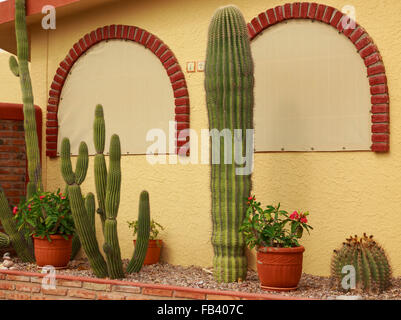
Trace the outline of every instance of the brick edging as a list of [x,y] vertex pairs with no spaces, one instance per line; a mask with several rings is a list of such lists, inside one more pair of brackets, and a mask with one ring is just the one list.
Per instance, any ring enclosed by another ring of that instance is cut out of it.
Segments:
[[269,9],[251,20],[247,25],[250,38],[253,40],[266,29],[280,22],[293,19],[308,19],[322,22],[331,26],[351,40],[364,62],[367,69],[367,75],[369,79],[372,109],[371,110],[372,115],[371,119],[372,123],[371,131],[372,135],[372,143],[371,150],[375,152],[388,152],[390,148],[389,141],[390,128],[389,123],[389,94],[385,69],[382,58],[378,49],[369,35],[360,25],[355,22],[355,29],[343,29],[342,22],[346,17],[340,10],[323,4],[304,2],[296,2],[294,3],[289,3]]
[[[148,298],[152,296],[181,299],[212,300],[226,300],[233,299],[256,300],[314,300],[309,298],[291,297],[276,294],[259,294],[230,291],[195,288],[175,286],[171,285],[153,284],[125,281],[93,278],[56,274],[56,279],[64,281],[63,286],[67,286],[65,282],[76,283],[80,282],[89,284],[108,285],[111,287],[132,287],[132,290],[126,289],[126,293],[133,292],[140,299],[139,293],[143,297]],[[13,270],[0,270],[0,285],[2,280],[29,282],[37,282],[36,278],[43,278],[46,274]],[[0,294],[2,289],[7,289],[0,286]],[[59,295],[56,291],[53,295]],[[52,296],[52,292],[48,293]]]
[[120,25],[109,25],[97,29],[87,34],[74,44],[65,58],[61,61],[51,84],[49,95],[47,110],[46,133],[46,155],[50,157],[57,157],[58,124],[58,120],[57,116],[61,92],[65,82],[72,67],[79,58],[83,54],[93,46],[100,42],[114,39],[118,39],[132,41],[142,45],[156,55],[164,67],[170,80],[173,91],[173,95],[175,102],[176,142],[176,148],[175,152],[180,155],[189,155],[189,134],[187,133],[190,125],[190,101],[185,76],[178,61],[170,48],[157,37],[149,32],[136,26]]

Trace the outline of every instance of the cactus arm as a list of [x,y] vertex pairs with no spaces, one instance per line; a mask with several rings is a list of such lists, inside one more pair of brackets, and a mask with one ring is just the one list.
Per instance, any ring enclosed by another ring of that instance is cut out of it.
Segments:
[[[231,135],[232,150],[225,149],[223,137],[220,138],[220,160],[211,152],[212,160],[219,160],[218,164],[212,164],[211,180],[212,202],[212,218],[213,226],[212,243],[214,251],[214,275],[217,281],[232,282],[245,279],[247,271],[247,261],[245,253],[245,243],[239,228],[244,218],[245,211],[244,202],[245,198],[249,196],[251,188],[251,175],[237,175],[236,170],[239,166],[233,163],[235,151],[233,137],[236,129],[242,129],[241,149],[245,151],[246,141],[246,129],[253,129],[253,64],[245,21],[239,9],[233,6],[218,9],[212,19],[209,29],[206,58],[205,79],[206,98],[210,129],[216,129],[220,132],[225,129],[230,129]],[[225,163],[225,154],[231,151],[231,163]],[[212,139],[212,147],[216,146],[218,139]]]
[[81,142],[79,148],[79,154],[76,165],[75,178],[75,182],[77,185],[81,185],[85,179],[86,177],[88,166],[89,159],[88,154],[88,148],[85,142]]
[[[27,33],[25,4],[25,0],[15,0],[15,22],[17,45],[17,52],[18,62],[16,64],[12,62],[14,69],[16,65],[18,65],[19,69],[18,73],[19,75],[23,101],[24,123],[26,150],[28,163],[28,172],[29,180],[35,183],[36,189],[43,190],[39,145],[37,133],[35,111],[33,97],[32,87],[28,64],[29,50],[29,45]],[[13,72],[15,75],[15,70]]]
[[16,251],[19,258],[24,262],[34,263],[35,261],[33,254],[29,249],[28,243],[27,243],[22,235],[17,231],[17,227],[15,222],[7,200],[3,190],[0,185],[0,218],[4,229],[10,239],[11,243],[13,247]]
[[150,212],[149,195],[147,191],[142,191],[140,198],[139,204],[138,223],[138,228],[137,239],[135,249],[132,257],[127,267],[127,273],[132,273],[140,271],[143,265],[148,247],[149,238],[150,232]]
[[103,247],[106,255],[109,277],[113,279],[124,277],[124,273],[121,259],[121,255],[117,232],[117,217],[120,199],[121,177],[121,150],[120,141],[118,135],[112,135],[110,143],[110,150],[109,171],[107,179],[106,199],[105,203],[106,209],[106,219],[104,227],[104,234],[105,242]]
[[[89,218],[90,225],[94,226],[93,227],[93,232],[95,233],[96,232],[95,227],[95,201],[93,193],[88,193],[86,197],[85,198],[85,208]],[[81,247],[81,242],[80,242],[78,234],[75,234],[72,241],[72,252],[70,261],[74,259],[78,253]]]
[[94,144],[96,152],[94,163],[95,177],[95,182],[96,192],[98,200],[98,208],[97,212],[100,216],[103,230],[106,217],[105,199],[106,199],[107,174],[107,170],[105,158],[103,153],[105,145],[105,125],[103,108],[100,104],[96,106],[95,113],[95,118],[93,128],[93,132]]
[[95,231],[95,199],[94,194],[90,192],[87,195],[85,198],[85,206],[89,219],[90,223],[93,227],[94,233]]
[[70,186],[74,184],[75,182],[75,175],[73,171],[72,166],[70,154],[70,142],[68,138],[63,138],[62,143],[60,156],[61,160],[61,172],[64,179],[67,185]]

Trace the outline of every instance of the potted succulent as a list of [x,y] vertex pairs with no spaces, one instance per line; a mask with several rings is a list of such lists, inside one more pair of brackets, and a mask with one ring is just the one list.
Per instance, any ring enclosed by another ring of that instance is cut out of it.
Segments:
[[18,229],[18,231],[23,232],[26,238],[33,237],[36,262],[39,267],[50,265],[56,268],[61,268],[66,267],[70,259],[72,248],[72,238],[75,232],[74,223],[70,208],[69,199],[58,190],[57,192],[39,192],[33,195],[30,199],[22,201],[13,210]]
[[[159,235],[160,230],[164,230],[164,227],[152,219],[150,225],[150,231],[148,247],[146,255],[144,262],[144,265],[149,265],[158,263],[160,258],[161,250],[163,243],[161,239],[157,239],[158,233]],[[137,220],[133,221],[127,221],[129,228],[133,230],[133,236],[136,236],[138,229],[138,221]],[[134,245],[136,245],[136,240],[134,240]]]
[[313,228],[307,224],[309,212],[303,212],[295,211],[290,215],[285,211],[280,209],[280,203],[276,206],[269,205],[264,211],[259,203],[254,196],[248,198],[246,216],[240,230],[244,235],[246,243],[251,249],[256,247],[257,251],[257,269],[262,289],[277,291],[288,291],[297,289],[302,273],[302,266],[304,247],[300,245],[298,241],[302,236],[305,229],[308,233]]

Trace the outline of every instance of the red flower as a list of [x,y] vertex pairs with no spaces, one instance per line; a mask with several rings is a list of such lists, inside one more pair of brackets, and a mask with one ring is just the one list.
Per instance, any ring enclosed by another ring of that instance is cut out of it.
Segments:
[[41,201],[43,199],[46,197],[44,196],[41,196],[39,197]]
[[13,209],[13,215],[17,214],[18,210],[18,208],[16,205]]
[[253,200],[253,197],[252,196],[248,198],[249,201]]
[[292,220],[296,220],[299,219],[299,215],[297,211],[295,211],[290,215],[290,219]]
[[300,220],[301,223],[307,223],[308,221],[306,217],[304,215]]

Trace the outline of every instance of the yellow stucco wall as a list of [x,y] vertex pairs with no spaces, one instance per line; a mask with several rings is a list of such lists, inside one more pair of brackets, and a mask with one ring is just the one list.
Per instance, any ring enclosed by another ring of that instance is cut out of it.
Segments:
[[0,102],[18,103],[22,103],[20,90],[19,79],[14,76],[11,72],[9,68],[9,57],[12,55],[6,51],[0,50]]
[[[303,271],[318,275],[328,275],[332,250],[351,234],[372,233],[386,249],[390,257],[396,277],[401,275],[401,251],[399,247],[400,236],[401,170],[401,98],[401,45],[399,41],[401,1],[381,0],[379,6],[377,0],[355,0],[351,3],[357,10],[357,21],[368,31],[380,50],[387,70],[391,102],[391,153],[381,155],[369,152],[321,153],[272,153],[255,155],[255,168],[253,177],[254,191],[259,200],[266,204],[280,201],[287,211],[298,209],[311,211],[310,222],[314,229],[310,237],[306,236],[302,242],[306,248]],[[286,2],[277,0],[181,1],[124,1],[65,19],[58,19],[56,31],[44,31],[38,26],[32,27],[32,77],[34,81],[35,103],[45,108],[48,89],[58,65],[75,42],[86,33],[104,25],[113,24],[136,25],[157,35],[171,48],[184,69],[186,61],[204,60],[208,26],[211,17],[216,8],[223,5],[232,4],[239,6],[248,22],[261,12]],[[173,264],[211,266],[213,253],[210,242],[211,232],[211,196],[209,188],[210,172],[208,165],[149,165],[144,156],[125,156],[122,161],[123,176],[121,202],[118,220],[120,241],[123,257],[129,257],[132,253],[132,239],[125,220],[136,218],[140,190],[147,189],[150,193],[152,217],[167,228],[162,237],[166,244],[163,254],[163,259]],[[208,126],[203,83],[204,73],[186,74],[191,103],[191,128],[197,131]],[[59,160],[47,159],[45,164],[46,186],[50,190],[64,185],[59,172]],[[85,192],[94,191],[92,159],[88,176],[83,186]],[[324,0],[325,4],[341,9],[350,1]],[[255,263],[252,256],[251,265]]]

